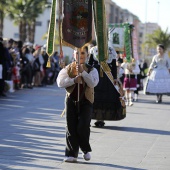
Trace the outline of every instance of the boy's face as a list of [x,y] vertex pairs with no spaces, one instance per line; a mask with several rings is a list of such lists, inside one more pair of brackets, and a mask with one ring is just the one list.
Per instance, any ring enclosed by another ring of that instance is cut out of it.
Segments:
[[161,54],[164,52],[163,48],[162,48],[158,46],[157,47],[157,52]]
[[13,41],[12,47],[14,48],[18,47],[18,44],[14,42]]
[[120,62],[116,62],[116,64],[119,68],[121,65],[121,63]]
[[8,42],[8,47],[12,47],[12,43],[10,42]]
[[[80,50],[80,54],[77,51],[74,51],[74,58],[76,60],[76,62],[78,62],[78,55],[80,60],[80,64],[84,64],[85,63],[88,56],[88,54],[87,52],[86,49],[82,49]],[[80,56],[79,55],[80,55]]]

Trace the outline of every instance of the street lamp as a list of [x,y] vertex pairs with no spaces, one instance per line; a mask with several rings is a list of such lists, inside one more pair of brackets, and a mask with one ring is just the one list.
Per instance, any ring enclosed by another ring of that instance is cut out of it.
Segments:
[[158,0],[157,4],[158,3],[157,16],[157,23],[159,26],[159,6],[160,2]]
[[[144,44],[146,42],[146,38],[147,28],[147,5],[148,1],[146,0],[145,5],[145,24],[144,37]],[[144,60],[146,56],[146,43],[144,46]]]

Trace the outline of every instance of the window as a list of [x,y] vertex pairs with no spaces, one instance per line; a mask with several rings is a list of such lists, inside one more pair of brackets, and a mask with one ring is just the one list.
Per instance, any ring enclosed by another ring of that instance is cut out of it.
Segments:
[[19,33],[14,33],[14,39],[19,39]]
[[139,33],[139,37],[143,37],[143,33]]
[[42,26],[42,22],[40,21],[36,21],[36,26]]

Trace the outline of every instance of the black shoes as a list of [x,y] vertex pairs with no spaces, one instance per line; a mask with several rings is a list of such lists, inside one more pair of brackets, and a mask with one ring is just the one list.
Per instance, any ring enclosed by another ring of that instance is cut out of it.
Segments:
[[162,103],[162,100],[156,100],[156,103]]
[[32,85],[28,85],[27,88],[32,89],[33,89],[33,86]]
[[156,103],[162,103],[162,95],[157,95],[157,98]]
[[97,121],[94,123],[96,127],[103,127],[105,124],[105,122],[103,121]]
[[6,97],[6,94],[2,92],[1,94],[0,92],[0,96],[5,97]]

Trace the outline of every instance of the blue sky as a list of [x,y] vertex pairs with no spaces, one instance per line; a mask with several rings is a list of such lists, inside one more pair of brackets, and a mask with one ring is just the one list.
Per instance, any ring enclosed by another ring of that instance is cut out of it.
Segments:
[[130,11],[132,13],[139,17],[139,18],[143,23],[147,22],[151,22],[158,23],[164,31],[167,27],[169,32],[170,32],[170,0],[111,0],[114,2],[119,6],[124,9],[126,9]]

